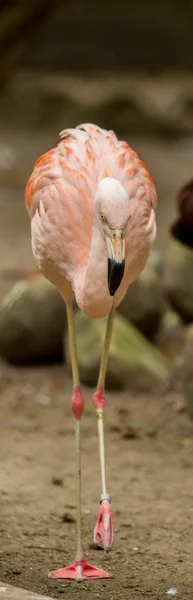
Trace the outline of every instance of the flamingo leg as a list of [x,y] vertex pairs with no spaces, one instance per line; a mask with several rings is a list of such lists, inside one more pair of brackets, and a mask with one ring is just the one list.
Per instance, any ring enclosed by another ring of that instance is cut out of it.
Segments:
[[69,566],[50,572],[49,577],[57,579],[58,578],[76,579],[79,582],[85,579],[96,578],[105,578],[111,576],[105,571],[91,565],[86,561],[83,555],[82,548],[81,523],[81,434],[81,418],[83,411],[84,403],[80,387],[76,340],[73,305],[70,302],[67,306],[67,316],[70,348],[73,382],[72,405],[72,411],[74,416],[75,430],[76,471],[76,514],[77,536],[77,551],[75,561]]
[[93,401],[96,412],[98,428],[99,449],[102,485],[102,491],[100,503],[100,507],[97,522],[94,531],[94,540],[96,544],[102,541],[105,550],[109,551],[113,542],[113,523],[111,503],[111,498],[107,491],[106,486],[105,463],[104,427],[103,420],[103,410],[106,400],[104,390],[108,359],[108,356],[112,333],[114,315],[116,310],[113,307],[108,317],[102,354],[99,374],[96,392],[95,392]]

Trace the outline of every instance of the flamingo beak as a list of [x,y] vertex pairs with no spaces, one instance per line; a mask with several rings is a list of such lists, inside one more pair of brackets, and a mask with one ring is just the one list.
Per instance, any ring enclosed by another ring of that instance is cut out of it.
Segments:
[[108,250],[108,286],[110,295],[114,296],[116,292],[119,287],[123,277],[125,268],[125,240],[123,236],[122,231],[118,230],[114,230],[111,235],[106,238]]

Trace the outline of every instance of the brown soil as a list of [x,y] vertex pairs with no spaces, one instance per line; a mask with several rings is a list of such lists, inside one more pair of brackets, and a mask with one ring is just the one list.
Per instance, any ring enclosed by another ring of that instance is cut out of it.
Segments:
[[[66,565],[75,557],[75,522],[62,522],[62,516],[66,512],[75,517],[75,475],[73,425],[70,407],[71,383],[62,366],[38,369],[24,370],[2,365],[0,418],[1,426],[1,483],[0,504],[1,508],[0,531],[1,542],[0,561],[0,579],[7,582],[58,598],[63,598],[67,592],[73,600],[80,598],[98,598],[102,592],[108,600],[128,598],[135,600],[143,598],[162,599],[170,587],[177,587],[179,599],[191,599],[193,594],[192,569],[192,557],[193,545],[191,529],[193,489],[192,477],[193,459],[192,451],[193,439],[193,426],[182,409],[180,397],[135,398],[126,393],[109,395],[105,416],[106,430],[106,455],[109,492],[112,496],[114,513],[115,539],[112,551],[107,555],[90,547],[100,496],[100,478],[96,424],[92,403],[92,391],[85,390],[86,408],[82,426],[83,525],[84,553],[90,562],[109,570],[113,576],[112,580],[83,582],[56,581],[48,579],[48,573],[51,569]],[[119,426],[131,423],[139,427],[138,437],[131,439],[121,437]]]

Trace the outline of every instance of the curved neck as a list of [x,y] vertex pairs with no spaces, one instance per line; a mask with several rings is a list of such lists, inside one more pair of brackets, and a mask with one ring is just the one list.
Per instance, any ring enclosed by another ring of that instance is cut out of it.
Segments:
[[107,247],[106,243],[101,234],[100,230],[98,226],[97,220],[94,216],[92,231],[92,236],[88,262],[85,275],[85,285],[87,279],[89,280],[93,275],[93,271],[101,267],[105,257],[106,262],[107,264]]
[[108,282],[107,278],[108,272],[108,268],[107,245],[101,234],[96,217],[94,216],[92,231],[92,236],[90,249],[87,266],[78,274],[75,292],[76,299],[79,306],[88,316],[93,316],[97,318],[104,317],[111,310],[112,300],[108,292]]

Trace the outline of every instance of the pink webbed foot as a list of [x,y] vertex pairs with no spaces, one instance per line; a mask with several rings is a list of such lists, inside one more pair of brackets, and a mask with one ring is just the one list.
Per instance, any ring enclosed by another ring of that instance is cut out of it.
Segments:
[[102,541],[104,548],[108,553],[113,543],[113,520],[112,511],[109,494],[106,494],[103,500],[103,494],[101,500],[98,518],[94,531],[94,543],[98,543]]
[[59,570],[52,571],[49,575],[50,578],[58,579],[63,578],[70,579],[74,579],[79,582],[84,581],[82,580],[88,579],[107,578],[112,576],[109,573],[102,569],[95,567],[91,565],[82,557],[81,559],[76,559],[73,564],[67,567],[58,569]]

